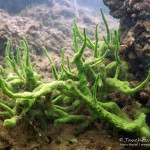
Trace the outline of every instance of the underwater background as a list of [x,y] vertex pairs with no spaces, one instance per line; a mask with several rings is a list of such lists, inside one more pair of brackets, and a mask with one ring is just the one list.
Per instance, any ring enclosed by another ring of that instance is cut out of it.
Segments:
[[[140,149],[149,148],[150,129],[149,131],[150,84],[149,82],[150,76],[150,40],[150,2],[147,0],[131,1],[125,0],[64,0],[0,0],[0,101],[0,150],[87,150],[117,150],[132,149],[135,147]],[[145,142],[142,138],[146,138]]]
[[[100,17],[99,7],[104,6],[108,15],[108,10],[106,6],[101,2],[96,1],[90,5],[90,1],[86,3],[82,1],[78,1],[78,5],[76,7],[74,2],[70,1],[45,1],[40,0],[22,1],[7,1],[7,6],[5,1],[0,1],[0,7],[3,8],[0,15],[1,19],[1,39],[0,52],[2,56],[4,54],[4,50],[6,46],[7,36],[13,40],[12,44],[15,45],[20,43],[20,39],[24,36],[26,37],[30,45],[31,51],[37,55],[36,57],[37,63],[40,62],[40,68],[45,67],[45,71],[49,69],[49,63],[45,62],[40,56],[38,61],[38,56],[42,55],[42,49],[41,51],[42,46],[46,47],[48,51],[52,51],[52,57],[55,57],[57,63],[60,59],[59,55],[62,48],[66,48],[67,54],[72,55],[71,49],[72,45],[72,36],[73,18],[78,18],[78,23],[79,27],[83,28],[84,26],[88,26],[88,31],[90,36],[94,36],[94,32],[95,24],[100,24],[100,28],[99,31],[101,34],[105,34],[104,28],[105,28],[102,20]],[[118,27],[118,24],[116,20],[109,16],[107,21],[111,22],[111,28]],[[49,73],[44,72],[45,76],[49,78]],[[96,9],[94,8],[97,3]],[[101,39],[104,36],[100,36]],[[77,13],[75,12],[77,8]],[[35,55],[32,56],[35,57]]]

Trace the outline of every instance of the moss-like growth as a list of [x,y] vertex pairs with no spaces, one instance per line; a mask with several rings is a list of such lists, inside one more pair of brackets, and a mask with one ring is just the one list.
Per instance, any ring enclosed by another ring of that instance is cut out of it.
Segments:
[[[90,40],[86,33],[86,29],[84,27],[83,34],[79,29],[75,20],[73,29],[74,35],[74,46],[75,54],[72,61],[67,58],[67,65],[65,65],[65,61],[64,48],[62,51],[62,59],[60,69],[61,67],[60,73],[56,68],[54,63],[50,55],[45,48],[43,48],[49,60],[52,67],[52,72],[54,76],[54,81],[46,83],[39,78],[32,67],[29,55],[29,50],[28,43],[24,37],[23,42],[25,52],[21,59],[20,51],[18,46],[16,47],[17,53],[17,63],[12,54],[10,58],[9,48],[10,50],[10,41],[8,41],[6,52],[6,58],[8,65],[12,70],[11,77],[9,73],[7,77],[0,77],[0,86],[4,93],[10,97],[16,99],[14,107],[10,107],[0,103],[0,105],[9,115],[10,119],[4,120],[4,127],[15,127],[19,120],[31,115],[38,118],[44,128],[46,124],[46,120],[49,119],[53,120],[55,125],[71,122],[82,122],[81,128],[77,132],[82,132],[87,126],[98,119],[98,118],[106,120],[115,126],[115,127],[128,132],[134,132],[138,135],[143,136],[150,137],[150,131],[145,121],[146,116],[143,112],[139,112],[135,120],[130,119],[119,107],[116,103],[107,101],[107,94],[113,90],[117,90],[126,94],[132,94],[140,90],[150,79],[150,70],[146,79],[138,86],[134,88],[130,88],[129,82],[125,81],[127,78],[127,66],[126,62],[122,61],[119,56],[119,45],[118,32],[116,31],[113,33],[110,32],[106,21],[102,11],[101,12],[107,31],[107,35],[102,42],[98,42],[98,26],[96,26],[95,33],[95,40],[94,42]],[[87,46],[89,48],[93,51],[94,59],[87,59],[83,56]],[[110,63],[104,63],[104,61],[110,52],[114,55],[114,61]],[[23,92],[19,92],[18,87],[21,85],[27,85]],[[88,120],[84,113],[85,108],[90,116]],[[83,45],[79,49],[79,40],[83,41]],[[125,78],[120,80],[120,76]]]

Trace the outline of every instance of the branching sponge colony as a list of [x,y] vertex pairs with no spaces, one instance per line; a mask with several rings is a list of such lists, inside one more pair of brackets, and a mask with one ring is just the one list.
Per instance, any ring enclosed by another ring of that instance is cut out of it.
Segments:
[[[130,88],[130,84],[127,80],[128,69],[127,63],[121,60],[119,56],[119,44],[118,31],[110,32],[105,18],[101,9],[102,17],[107,31],[107,35],[100,43],[98,36],[98,26],[96,26],[95,33],[95,40],[94,42],[90,40],[86,33],[86,29],[84,28],[82,33],[77,25],[76,20],[74,20],[73,32],[74,34],[74,43],[73,43],[75,54],[71,62],[68,57],[65,60],[64,49],[62,51],[60,71],[57,70],[55,64],[47,50],[44,47],[43,50],[47,56],[50,62],[54,79],[52,82],[44,82],[35,71],[29,56],[29,47],[25,38],[23,38],[23,44],[24,50],[23,54],[20,54],[19,46],[16,46],[16,56],[10,52],[11,43],[8,39],[5,56],[7,65],[6,69],[1,68],[0,87],[5,94],[9,97],[12,102],[13,99],[14,104],[1,100],[0,105],[1,110],[0,116],[4,118],[3,126],[9,128],[14,127],[22,120],[30,115],[36,118],[45,130],[48,118],[49,119],[54,121],[54,125],[77,122],[82,122],[81,127],[76,131],[76,135],[81,132],[89,125],[99,119],[104,119],[119,129],[129,132],[133,132],[140,136],[150,137],[150,130],[145,120],[146,114],[141,111],[134,120],[130,119],[119,107],[115,102],[108,102],[107,97],[108,93],[113,90],[117,90],[128,95],[132,94],[140,90],[150,80],[150,70],[147,77],[141,84],[134,88]],[[87,59],[84,55],[85,51],[88,47],[93,53],[93,57]],[[114,61],[107,63],[104,61],[109,54],[113,55]],[[8,69],[10,73],[3,73]],[[82,41],[82,46],[79,45]]]

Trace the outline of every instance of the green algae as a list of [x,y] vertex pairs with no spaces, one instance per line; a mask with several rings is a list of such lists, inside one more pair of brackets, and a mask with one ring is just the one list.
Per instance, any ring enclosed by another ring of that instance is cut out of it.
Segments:
[[[67,56],[67,66],[65,63],[65,52],[62,48],[62,56],[60,68],[61,68],[60,73],[56,68],[55,64],[50,55],[44,47],[43,49],[49,60],[54,78],[53,82],[44,82],[33,69],[29,54],[29,47],[26,39],[24,37],[23,40],[24,52],[22,57],[20,53],[19,46],[16,46],[17,60],[15,59],[14,54],[10,54],[10,48],[11,44],[8,39],[5,56],[6,56],[7,69],[11,70],[5,77],[1,73],[0,80],[0,87],[7,96],[14,99],[15,106],[8,106],[1,101],[0,106],[3,110],[0,114],[1,118],[5,113],[9,113],[8,118],[4,120],[3,126],[9,128],[16,126],[19,122],[30,115],[37,118],[44,130],[46,127],[46,121],[49,119],[54,121],[54,125],[58,125],[68,123],[82,122],[81,127],[77,132],[80,133],[89,125],[98,119],[102,119],[106,120],[117,128],[129,132],[133,132],[140,136],[150,137],[150,131],[148,126],[145,121],[146,115],[144,112],[139,112],[135,120],[130,119],[115,102],[110,102],[106,99],[109,92],[115,90],[130,95],[140,90],[144,86],[145,86],[150,79],[150,70],[147,77],[141,84],[134,88],[130,88],[130,84],[127,80],[128,69],[127,63],[120,59],[119,54],[119,44],[118,31],[110,33],[105,17],[101,9],[101,13],[107,30],[107,35],[100,43],[98,39],[98,26],[96,26],[95,33],[95,40],[94,42],[90,40],[86,33],[86,29],[84,28],[82,33],[77,25],[76,20],[74,20],[73,32],[74,34],[74,49],[75,53],[71,62]],[[87,47],[91,49],[94,57],[91,59],[87,59],[84,57],[84,53]],[[114,60],[109,63],[103,63],[109,53],[114,54]],[[84,110],[88,111],[89,119],[87,120]],[[79,49],[79,40],[83,42],[82,46]],[[20,92],[19,89],[25,86],[24,92]],[[2,66],[0,70],[3,70]],[[124,76],[121,76],[123,72]]]

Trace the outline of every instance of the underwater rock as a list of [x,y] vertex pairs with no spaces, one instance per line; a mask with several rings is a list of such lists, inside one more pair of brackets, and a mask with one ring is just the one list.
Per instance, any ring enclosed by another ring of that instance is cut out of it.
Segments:
[[148,0],[121,0],[123,1],[115,0],[103,0],[105,5],[109,7],[110,11],[110,14],[114,17],[120,19],[121,44],[120,51],[125,60],[129,62],[131,67],[130,66],[131,73],[141,78],[145,76],[147,74],[145,74],[148,70],[150,67],[150,16],[150,1]]

